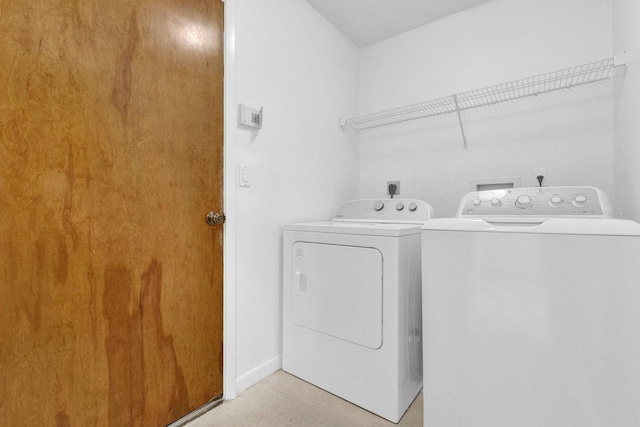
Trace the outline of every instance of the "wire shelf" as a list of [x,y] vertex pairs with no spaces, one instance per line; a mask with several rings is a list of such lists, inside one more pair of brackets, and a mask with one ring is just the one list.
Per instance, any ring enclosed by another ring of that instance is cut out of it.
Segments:
[[626,55],[622,60],[618,57],[603,60],[508,82],[475,90],[460,93],[432,100],[401,107],[349,119],[341,120],[341,125],[360,130],[444,114],[462,111],[468,109],[499,103],[588,84],[612,78],[612,69],[627,64]]

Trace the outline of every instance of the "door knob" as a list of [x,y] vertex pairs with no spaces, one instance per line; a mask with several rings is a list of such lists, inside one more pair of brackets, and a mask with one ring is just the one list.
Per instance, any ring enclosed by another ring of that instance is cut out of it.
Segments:
[[225,222],[225,215],[217,212],[210,211],[206,216],[206,220],[207,222],[210,226],[214,226]]

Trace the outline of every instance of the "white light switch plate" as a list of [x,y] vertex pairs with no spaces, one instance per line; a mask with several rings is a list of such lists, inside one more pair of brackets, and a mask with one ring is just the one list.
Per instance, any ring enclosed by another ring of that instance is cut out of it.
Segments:
[[250,187],[249,170],[249,169],[248,165],[241,165],[243,164],[239,165],[239,186],[242,187]]

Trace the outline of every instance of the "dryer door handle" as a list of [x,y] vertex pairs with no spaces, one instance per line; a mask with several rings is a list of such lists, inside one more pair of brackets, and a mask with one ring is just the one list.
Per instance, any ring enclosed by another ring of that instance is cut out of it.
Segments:
[[306,280],[303,275],[301,271],[295,271],[294,276],[294,290],[296,295],[306,294],[307,289],[306,284]]

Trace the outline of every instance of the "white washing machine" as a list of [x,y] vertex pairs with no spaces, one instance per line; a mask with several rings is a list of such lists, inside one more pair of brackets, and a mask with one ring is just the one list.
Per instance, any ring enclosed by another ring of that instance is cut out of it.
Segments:
[[420,226],[432,216],[432,207],[423,201],[411,199],[389,199],[385,200],[358,200],[347,202],[336,211],[333,222],[290,224],[284,227],[283,341],[283,370],[393,422],[397,423],[422,387]]
[[581,427],[640,426],[640,223],[614,218],[606,195],[592,187],[544,187],[489,191],[470,193],[463,198],[456,218],[432,220],[422,230],[423,266],[424,417],[424,425],[431,427]]

